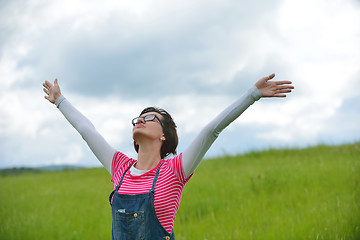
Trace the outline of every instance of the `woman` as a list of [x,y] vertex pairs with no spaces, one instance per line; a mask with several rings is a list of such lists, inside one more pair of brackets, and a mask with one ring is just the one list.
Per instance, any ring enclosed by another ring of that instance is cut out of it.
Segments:
[[[172,118],[165,110],[152,107],[144,109],[139,116],[132,120],[134,147],[138,154],[137,160],[130,158],[111,147],[97,131],[90,121],[77,110],[62,95],[56,78],[53,85],[47,81],[43,84],[46,99],[55,104],[66,118],[81,135],[95,155],[112,176],[112,181],[114,185],[114,190],[110,195],[109,199],[112,209],[112,239],[174,239],[173,223],[178,209],[183,189],[209,148],[222,130],[243,113],[249,106],[262,97],[286,97],[286,93],[290,93],[293,88],[290,81],[269,81],[275,77],[275,73],[261,79],[243,95],[208,124],[202,130],[189,146],[180,155],[175,155],[178,141],[175,124]],[[170,154],[174,154],[174,158],[164,159]]]

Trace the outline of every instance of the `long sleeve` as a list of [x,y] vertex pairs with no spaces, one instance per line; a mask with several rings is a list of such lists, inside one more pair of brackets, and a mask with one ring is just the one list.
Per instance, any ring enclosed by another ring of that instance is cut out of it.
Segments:
[[55,100],[55,104],[61,112],[73,127],[77,130],[88,145],[97,158],[102,164],[109,172],[111,175],[111,166],[113,157],[115,153],[115,149],[109,145],[107,141],[103,138],[95,128],[93,124],[82,114],[74,107],[72,105],[69,101],[62,96]]
[[236,101],[219,114],[219,115],[204,127],[198,135],[193,141],[185,150],[183,154],[182,162],[184,171],[186,177],[188,177],[193,173],[200,163],[204,156],[207,151],[216,139],[222,130],[241,115],[247,108],[262,97],[260,91],[254,85],[244,94]]

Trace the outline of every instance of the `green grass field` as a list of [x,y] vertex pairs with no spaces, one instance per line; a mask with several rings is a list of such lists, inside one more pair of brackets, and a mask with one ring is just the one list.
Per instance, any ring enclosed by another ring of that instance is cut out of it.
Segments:
[[[176,240],[206,239],[360,239],[360,143],[355,144],[331,147],[323,146],[299,150],[272,150],[203,161],[193,177],[185,188],[175,223]],[[83,169],[70,171],[31,173],[21,175],[0,177],[0,239],[111,239],[111,215],[108,196],[113,187],[106,169]]]

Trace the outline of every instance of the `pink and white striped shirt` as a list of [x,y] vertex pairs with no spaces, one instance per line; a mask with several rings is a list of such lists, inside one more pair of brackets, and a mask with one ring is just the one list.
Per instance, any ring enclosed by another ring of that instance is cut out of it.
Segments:
[[[120,188],[118,192],[121,194],[125,194],[132,195],[146,193],[150,191],[156,171],[162,162],[165,162],[161,167],[155,189],[155,194],[154,205],[156,214],[163,228],[170,233],[172,231],[176,213],[178,209],[185,184],[190,179],[192,175],[188,178],[185,177],[181,161],[182,157],[182,153],[171,159],[161,160],[161,162],[153,169],[140,176],[135,176],[131,175],[131,171],[127,171]],[[114,188],[118,185],[125,171],[137,161],[128,157],[124,154],[120,152],[116,152],[114,155],[112,165],[112,181],[114,184]]]

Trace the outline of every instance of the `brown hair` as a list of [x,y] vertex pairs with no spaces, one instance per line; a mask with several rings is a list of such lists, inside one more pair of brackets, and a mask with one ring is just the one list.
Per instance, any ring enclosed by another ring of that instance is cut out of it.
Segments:
[[[176,154],[176,150],[178,143],[178,137],[176,127],[177,127],[171,116],[168,112],[161,108],[153,107],[147,107],[141,112],[139,116],[149,112],[155,112],[161,114],[162,118],[161,120],[163,124],[163,131],[165,138],[160,151],[161,156],[162,160],[170,154]],[[137,153],[139,149],[139,145],[137,145],[134,140],[134,148]]]

